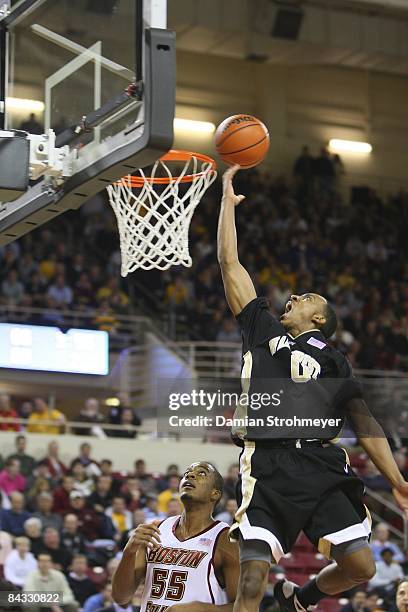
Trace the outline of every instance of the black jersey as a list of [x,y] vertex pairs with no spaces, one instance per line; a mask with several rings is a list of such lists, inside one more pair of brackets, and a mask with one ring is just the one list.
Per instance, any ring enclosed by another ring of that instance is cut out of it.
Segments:
[[266,298],[256,298],[247,305],[237,317],[242,333],[243,346],[242,395],[234,417],[232,433],[234,438],[253,440],[275,438],[331,439],[336,437],[344,424],[345,415],[344,408],[348,401],[362,395],[361,388],[353,376],[351,367],[344,355],[329,345],[321,332],[316,329],[305,332],[294,338],[289,335],[283,326],[270,312]]

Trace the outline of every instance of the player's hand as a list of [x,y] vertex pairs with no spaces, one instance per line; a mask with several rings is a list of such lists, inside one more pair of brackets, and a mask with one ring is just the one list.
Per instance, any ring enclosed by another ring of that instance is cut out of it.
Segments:
[[408,482],[404,481],[402,484],[397,487],[393,488],[392,492],[397,503],[404,512],[408,517]]
[[236,195],[234,191],[233,184],[232,182],[235,175],[241,167],[239,165],[235,165],[226,171],[223,176],[223,194],[224,198],[231,202],[236,206],[242,202],[246,197],[243,195]]
[[153,521],[152,523],[139,525],[132,533],[125,547],[124,552],[135,554],[140,548],[155,547],[160,544],[160,532],[158,528],[159,521]]

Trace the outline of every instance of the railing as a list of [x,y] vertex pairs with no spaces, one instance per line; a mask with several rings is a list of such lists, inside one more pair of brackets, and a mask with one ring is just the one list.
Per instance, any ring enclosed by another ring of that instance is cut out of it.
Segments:
[[[388,510],[392,514],[400,518],[403,527],[402,531],[387,520],[388,530],[401,542],[404,552],[408,552],[408,517],[397,505],[379,493],[367,487],[365,491],[367,498],[370,498],[378,503]],[[378,514],[371,509],[369,510],[374,520],[378,522],[383,521],[383,517]]]
[[[99,329],[102,324],[97,318],[105,315],[97,310],[88,310],[82,311],[58,308],[53,309],[29,307],[24,307],[13,305],[0,305],[0,322],[52,326],[58,327],[63,330],[73,328]],[[108,312],[112,318],[110,338],[111,347],[118,350],[143,343],[146,332],[151,332],[158,336],[162,342],[166,343],[168,339],[161,329],[157,327],[152,319],[146,316],[126,315]]]
[[[22,430],[27,430],[27,433],[34,435],[37,433],[46,434],[49,432],[39,430],[49,427],[58,430],[50,432],[50,435],[91,435],[100,438],[115,437],[114,433],[118,431],[125,432],[134,433],[138,436],[156,436],[157,433],[156,418],[146,418],[140,426],[129,425],[125,426],[120,424],[112,424],[107,421],[99,422],[69,421],[64,418],[59,420],[45,419],[40,421],[30,422],[29,419],[0,417],[0,424],[4,424],[16,425]],[[33,431],[29,431],[32,427]],[[87,433],[91,430],[91,434]],[[11,429],[5,431],[12,431]]]
[[[170,342],[166,345],[174,350],[188,363],[189,367],[195,370],[200,377],[207,378],[229,378],[233,376],[240,375],[242,343],[210,342]],[[356,368],[354,371],[357,376],[367,379],[373,378],[392,379],[400,379],[408,382],[408,373],[397,371],[369,370],[360,369]]]

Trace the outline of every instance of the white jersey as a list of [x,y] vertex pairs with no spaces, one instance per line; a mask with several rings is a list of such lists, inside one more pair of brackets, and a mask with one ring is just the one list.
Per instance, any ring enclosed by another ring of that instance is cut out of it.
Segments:
[[216,521],[204,531],[184,541],[180,541],[175,534],[181,516],[167,518],[159,526],[161,541],[160,546],[147,552],[147,563],[145,584],[142,599],[141,612],[163,612],[173,605],[195,601],[217,605],[229,603],[226,592],[220,585],[215,575],[214,564],[215,551],[218,539],[221,533],[230,527],[227,523]]

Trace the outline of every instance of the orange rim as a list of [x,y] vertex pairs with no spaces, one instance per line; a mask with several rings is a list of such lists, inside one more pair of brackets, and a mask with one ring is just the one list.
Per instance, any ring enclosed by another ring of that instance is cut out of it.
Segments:
[[193,182],[194,179],[216,171],[216,162],[210,157],[204,154],[190,152],[179,150],[171,150],[161,157],[160,161],[184,162],[189,161],[194,157],[201,162],[210,164],[210,167],[206,171],[185,175],[179,180],[179,176],[171,177],[150,177],[132,176],[124,177],[120,180],[113,184],[117,185],[124,185],[134,187],[142,187],[147,182],[160,185],[169,184],[178,180],[180,183],[184,183]]

